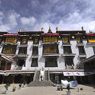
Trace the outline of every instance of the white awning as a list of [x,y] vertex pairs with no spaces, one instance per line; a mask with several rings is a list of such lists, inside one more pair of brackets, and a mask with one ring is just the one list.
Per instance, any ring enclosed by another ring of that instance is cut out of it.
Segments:
[[83,72],[73,72],[74,74],[74,76],[85,76],[85,73]]
[[95,74],[95,72],[63,72],[63,75],[66,76],[83,76]]
[[63,72],[64,76],[85,76],[85,73],[83,72]]
[[64,76],[74,76],[73,72],[63,72]]

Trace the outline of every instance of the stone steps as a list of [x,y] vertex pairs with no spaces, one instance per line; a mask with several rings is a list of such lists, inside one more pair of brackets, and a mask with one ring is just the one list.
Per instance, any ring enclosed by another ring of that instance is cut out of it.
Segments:
[[40,76],[39,78],[40,72],[41,71],[36,71],[34,76],[34,80],[28,84],[29,87],[34,86],[54,86],[54,84],[55,83],[51,82],[50,78],[49,71],[45,71],[44,77],[43,81],[39,81],[40,79],[39,80]]
[[33,81],[39,81],[40,71],[35,71],[35,72],[34,76]]
[[30,82],[28,85],[28,87],[35,86],[54,86],[54,84],[50,81],[32,81],[34,82]]

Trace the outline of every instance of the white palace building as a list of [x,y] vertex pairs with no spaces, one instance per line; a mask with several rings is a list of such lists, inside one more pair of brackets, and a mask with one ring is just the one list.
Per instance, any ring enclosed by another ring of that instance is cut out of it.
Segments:
[[[95,83],[95,33],[86,33],[86,32],[83,28],[80,30],[66,30],[60,31],[57,29],[56,28],[56,33],[53,33],[50,28],[46,34],[44,31],[21,31],[16,33],[0,32],[0,83],[26,83],[32,86],[33,85],[46,85],[57,84],[61,82],[61,80],[68,79],[66,80],[71,80],[75,79],[81,84],[91,84]],[[42,74],[43,76],[40,75]]]

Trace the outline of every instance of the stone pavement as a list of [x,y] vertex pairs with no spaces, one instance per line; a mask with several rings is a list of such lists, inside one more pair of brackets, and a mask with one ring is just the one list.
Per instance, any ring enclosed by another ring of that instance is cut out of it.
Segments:
[[[57,91],[57,87],[24,87],[19,89],[17,84],[16,87],[16,91],[14,92],[12,92],[12,88],[11,87],[13,86],[12,84],[10,88],[9,91],[8,90],[6,94],[2,93],[4,94],[0,94],[1,95],[66,95],[67,91],[67,89],[63,89],[63,91]],[[95,95],[95,88],[91,86],[89,86],[79,85],[78,88],[72,89],[71,90],[71,95]],[[2,88],[1,87],[1,85],[0,88],[0,92],[1,90],[2,89],[5,90]]]

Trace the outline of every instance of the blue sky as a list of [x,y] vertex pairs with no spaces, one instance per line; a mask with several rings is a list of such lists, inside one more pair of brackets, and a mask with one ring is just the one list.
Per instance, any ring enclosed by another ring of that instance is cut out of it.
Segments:
[[43,27],[45,32],[47,32],[49,25],[54,33],[57,26],[59,30],[70,30],[68,29],[74,30],[72,29],[76,30],[81,29],[81,27],[82,25],[87,32],[90,30],[91,31],[95,31],[95,0],[0,0],[0,31],[3,31],[16,32],[20,29],[25,30],[40,30],[42,26]]

